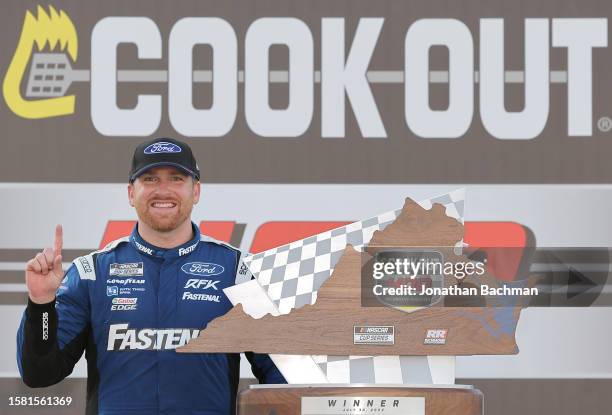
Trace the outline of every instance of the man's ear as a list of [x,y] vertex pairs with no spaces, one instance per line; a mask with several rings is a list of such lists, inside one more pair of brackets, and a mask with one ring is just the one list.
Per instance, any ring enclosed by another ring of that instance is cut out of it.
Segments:
[[201,186],[199,181],[195,181],[194,184],[193,192],[194,205],[198,203],[200,198],[201,190]]
[[128,192],[128,201],[129,199],[130,206],[134,207],[134,187],[133,183],[129,183],[127,188]]

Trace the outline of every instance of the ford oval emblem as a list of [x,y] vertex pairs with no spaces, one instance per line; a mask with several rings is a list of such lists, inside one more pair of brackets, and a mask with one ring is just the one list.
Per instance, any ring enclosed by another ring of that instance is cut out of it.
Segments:
[[198,276],[213,276],[218,275],[224,272],[224,267],[218,264],[213,263],[193,262],[182,264],[181,269],[182,271],[188,274]]
[[179,153],[182,151],[181,147],[173,143],[167,142],[158,142],[148,146],[144,149],[144,153],[147,154],[170,153]]

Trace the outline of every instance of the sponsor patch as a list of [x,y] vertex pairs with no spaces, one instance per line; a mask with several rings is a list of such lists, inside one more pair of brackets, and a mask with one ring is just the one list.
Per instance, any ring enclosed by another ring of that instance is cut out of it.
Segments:
[[178,253],[179,256],[182,256],[190,253],[194,251],[198,243],[196,241],[196,243],[186,248],[179,248]]
[[213,276],[218,275],[224,272],[224,267],[218,264],[213,263],[195,262],[190,262],[182,265],[181,270],[187,274],[198,276]]
[[130,295],[134,292],[144,292],[146,288],[142,287],[119,287],[119,295]]
[[189,279],[186,283],[184,287],[185,288],[201,289],[206,290],[210,288],[213,288],[214,290],[218,290],[218,287],[215,285],[221,282],[218,280],[196,279]]
[[424,345],[445,345],[448,333],[448,329],[428,329],[424,341]]
[[84,257],[80,257],[79,260],[80,263],[83,269],[84,273],[89,273],[93,272],[93,270],[90,265],[89,261]]
[[145,246],[140,243],[133,238],[132,239],[138,250],[152,256],[154,253],[152,249]]
[[49,321],[48,312],[43,312],[42,315],[42,339],[46,341],[47,339],[48,341],[49,325]]
[[138,299],[136,298],[114,298],[112,301],[113,304],[136,304]]
[[139,329],[129,329],[129,324],[125,323],[123,324],[114,324],[109,326],[109,331],[107,347],[107,351],[138,350],[166,350],[175,349],[186,344],[192,339],[198,337],[200,330],[198,329],[177,328],[163,329],[151,329],[147,328]]
[[121,279],[113,278],[107,280],[107,284],[116,284],[120,285],[137,284],[145,284],[145,280],[143,279],[139,279],[131,278]]
[[107,291],[106,289],[107,296],[116,296],[120,293],[119,292],[118,286],[107,286]]
[[133,311],[137,309],[137,298],[126,298],[116,297],[112,299],[111,311]]
[[183,293],[182,300],[203,301],[216,302],[220,302],[220,296],[218,295],[199,293],[192,293],[187,291]]
[[394,326],[354,326],[354,344],[384,345],[394,345]]
[[139,262],[135,263],[116,263],[110,264],[109,275],[112,276],[130,277],[139,276],[143,276],[144,268],[143,262]]

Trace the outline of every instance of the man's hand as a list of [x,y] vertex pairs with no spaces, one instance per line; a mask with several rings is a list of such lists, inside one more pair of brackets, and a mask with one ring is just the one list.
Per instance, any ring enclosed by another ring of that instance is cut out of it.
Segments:
[[62,258],[61,254],[63,242],[63,231],[61,225],[56,225],[54,245],[53,248],[46,248],[32,259],[27,262],[25,275],[27,288],[31,301],[38,304],[43,304],[48,303],[54,300],[58,289],[64,276],[64,272],[62,269]]

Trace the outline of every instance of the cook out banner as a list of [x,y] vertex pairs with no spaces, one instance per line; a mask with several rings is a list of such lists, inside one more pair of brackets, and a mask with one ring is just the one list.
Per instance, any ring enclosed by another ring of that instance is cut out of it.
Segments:
[[5,138],[0,158],[4,182],[124,182],[131,149],[144,137],[166,135],[185,139],[195,148],[206,182],[274,183],[606,183],[612,176],[608,155],[612,149],[612,111],[608,92],[612,87],[607,6],[596,0],[577,3],[571,1],[513,2],[511,7],[503,2],[360,1],[342,2],[312,1],[183,1],[152,4],[148,1],[110,2],[58,1],[42,5],[28,1],[10,1],[3,6],[0,70],[4,76],[0,117]]

